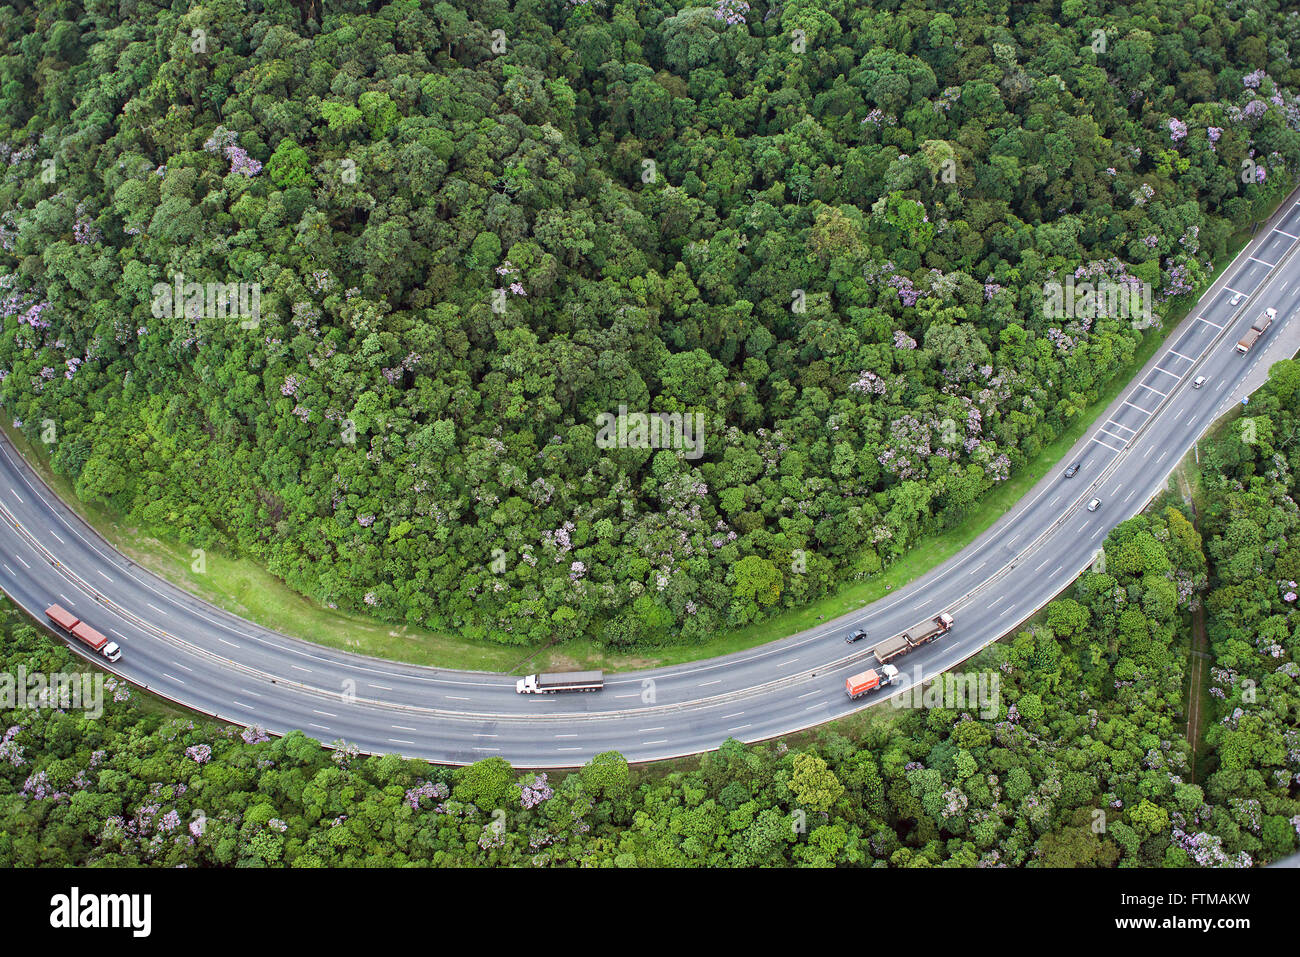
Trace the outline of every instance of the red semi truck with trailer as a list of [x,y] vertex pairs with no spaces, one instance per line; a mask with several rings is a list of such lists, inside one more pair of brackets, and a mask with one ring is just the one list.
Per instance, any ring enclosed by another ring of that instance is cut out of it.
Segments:
[[855,699],[863,695],[876,690],[881,687],[893,684],[898,680],[899,670],[894,665],[883,665],[879,670],[871,669],[861,673],[853,675],[846,679],[846,692],[851,699]]
[[45,610],[45,614],[58,628],[74,637],[111,662],[116,662],[122,657],[121,649],[116,643],[111,641],[103,634],[55,603]]

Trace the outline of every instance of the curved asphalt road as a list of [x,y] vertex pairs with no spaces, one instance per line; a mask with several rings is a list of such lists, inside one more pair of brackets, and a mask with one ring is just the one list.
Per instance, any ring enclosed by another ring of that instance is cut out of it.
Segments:
[[[606,750],[619,750],[631,761],[651,761],[714,749],[726,739],[761,740],[822,723],[886,699],[884,693],[850,702],[843,690],[846,676],[869,667],[872,645],[945,609],[956,615],[952,632],[897,662],[908,678],[894,694],[937,675],[1004,635],[1060,592],[1091,562],[1110,528],[1143,508],[1204,429],[1242,397],[1247,376],[1257,383],[1266,364],[1293,353],[1276,347],[1300,310],[1300,275],[1290,254],[1300,245],[1300,204],[1293,195],[1202,299],[1199,306],[1066,460],[1083,463],[1073,480],[1056,470],[975,542],[938,568],[889,597],[811,630],[747,651],[689,664],[608,676],[602,693],[517,696],[512,676],[428,668],[363,657],[285,637],[215,608],[135,565],[113,549],[51,493],[7,443],[0,444],[0,588],[42,622],[44,608],[55,601],[118,641],[125,654],[115,666],[95,657],[96,663],[162,696],[225,720],[281,733],[297,728],[324,742],[346,741],[369,753],[394,752],[458,765],[497,755],[520,767],[573,767]],[[1232,348],[1254,317],[1271,304],[1279,315],[1266,338],[1244,358]],[[843,633],[860,625],[871,637],[852,646],[842,642]],[[1089,514],[1082,505],[1094,495],[1102,499],[1101,509]],[[1200,391],[1189,386],[1197,374],[1209,379]]]

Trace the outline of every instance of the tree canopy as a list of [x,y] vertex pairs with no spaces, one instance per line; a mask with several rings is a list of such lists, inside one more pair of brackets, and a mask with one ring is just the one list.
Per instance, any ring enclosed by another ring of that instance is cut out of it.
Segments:
[[[1272,4],[1132,3],[980,3],[946,14],[925,3],[537,1],[209,4],[182,9],[146,0],[125,5],[44,0],[11,9],[0,27],[0,401],[33,440],[47,434],[52,466],[84,497],[197,546],[226,543],[320,601],[499,642],[529,644],[584,635],[615,643],[691,642],[806,602],[891,564],[923,535],[950,527],[1071,423],[1134,353],[1145,331],[1129,315],[1047,317],[1044,283],[1103,280],[1151,289],[1158,318],[1197,290],[1231,237],[1284,194],[1300,168],[1297,23]],[[659,440],[599,446],[597,420],[624,410],[665,424]],[[699,422],[700,455],[670,425]],[[158,309],[159,288],[178,290],[176,308]]]

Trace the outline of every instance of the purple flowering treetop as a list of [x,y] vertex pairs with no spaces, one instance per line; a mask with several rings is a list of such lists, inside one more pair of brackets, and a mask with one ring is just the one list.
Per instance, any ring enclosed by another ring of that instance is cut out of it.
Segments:
[[237,143],[237,134],[220,125],[204,144],[204,149],[209,152],[224,154],[231,164],[230,173],[238,173],[250,178],[261,172],[262,164],[253,158],[241,147]]
[[750,4],[744,0],[716,0],[715,18],[724,21],[728,26],[740,23],[746,23],[746,16],[750,9]]

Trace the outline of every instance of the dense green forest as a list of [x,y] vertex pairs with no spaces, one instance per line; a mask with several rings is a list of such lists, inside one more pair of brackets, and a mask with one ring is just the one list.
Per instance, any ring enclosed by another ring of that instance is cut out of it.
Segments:
[[[40,0],[0,6],[0,401],[83,497],[199,546],[230,545],[320,601],[511,644],[587,635],[616,648],[663,641],[698,642],[881,570],[924,534],[949,527],[1066,427],[1134,353],[1146,323],[1129,316],[1046,318],[1042,284],[1072,276],[1151,289],[1158,317],[1201,284],[1230,238],[1289,189],[1300,169],[1300,16],[1275,3],[1195,0],[1003,2],[559,0],[416,3]],[[701,417],[703,449],[602,446],[596,423],[623,410]],[[158,296],[175,283],[241,285],[239,317]]]
[[[1295,852],[1300,844],[1300,612],[1296,609],[1300,561],[1300,363],[1277,364],[1272,383],[1252,400],[1251,419],[1234,422],[1204,450],[1203,537],[1182,500],[1169,498],[1112,531],[1100,561],[1032,624],[962,667],[999,678],[996,714],[972,708],[872,709],[872,715],[800,740],[748,746],[729,740],[719,751],[667,768],[632,769],[613,751],[568,774],[517,772],[497,757],[457,770],[393,756],[363,757],[353,749],[325,750],[300,733],[269,741],[263,733],[164,715],[120,686],[99,721],[72,710],[0,708],[0,866],[86,864],[332,865],[757,866],[764,864],[894,866],[1251,866]],[[1207,611],[1213,657],[1207,726],[1193,776],[1182,708],[1192,608]],[[4,670],[58,671],[73,659],[66,647],[11,619],[0,647]]]

